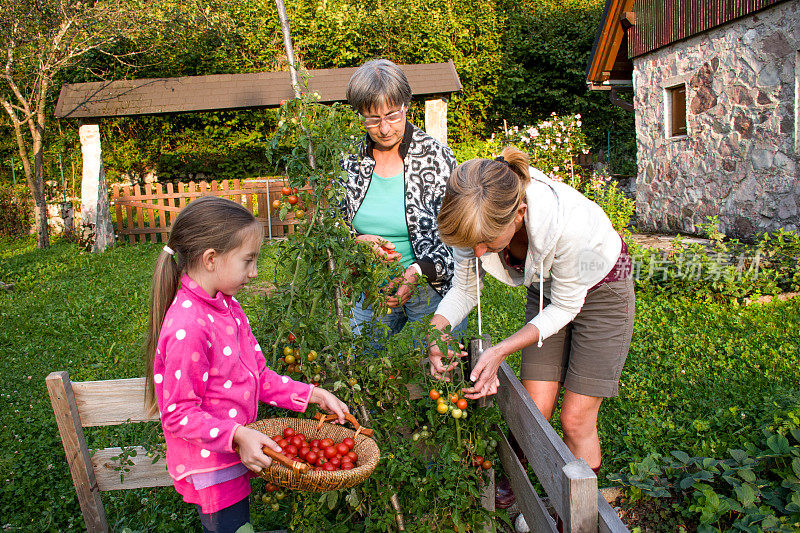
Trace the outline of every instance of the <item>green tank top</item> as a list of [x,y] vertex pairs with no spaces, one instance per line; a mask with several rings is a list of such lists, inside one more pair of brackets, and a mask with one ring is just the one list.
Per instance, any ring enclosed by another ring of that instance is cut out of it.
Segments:
[[400,261],[404,268],[408,268],[415,260],[409,237],[405,215],[404,186],[404,171],[394,176],[385,178],[374,173],[365,197],[353,219],[353,226],[358,233],[377,235],[394,244],[397,252],[403,255]]

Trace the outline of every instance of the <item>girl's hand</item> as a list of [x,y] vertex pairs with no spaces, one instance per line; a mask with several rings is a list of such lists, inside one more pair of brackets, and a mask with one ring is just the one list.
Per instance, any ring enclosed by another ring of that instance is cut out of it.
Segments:
[[387,288],[390,291],[397,287],[397,291],[387,299],[387,305],[389,308],[402,307],[410,298],[413,294],[413,291],[419,280],[419,275],[414,267],[410,266],[403,275],[394,279]]
[[495,394],[499,386],[499,380],[497,376],[498,369],[506,357],[506,354],[499,350],[497,346],[493,346],[484,350],[471,373],[470,378],[474,383],[472,387],[463,389],[464,396],[469,399],[475,399]]
[[390,263],[398,260],[403,256],[394,250],[396,245],[377,235],[363,234],[355,238],[358,240],[370,244],[375,255],[380,259],[386,263]]
[[317,387],[315,387],[309,400],[310,403],[314,403],[318,405],[324,410],[337,415],[339,423],[344,424],[345,422],[345,414],[349,414],[349,410],[348,406],[327,390]]
[[265,445],[278,452],[282,451],[280,447],[271,439],[262,433],[244,426],[238,426],[235,431],[233,441],[242,462],[247,468],[256,473],[258,473],[272,464],[272,459],[263,453],[262,449]]

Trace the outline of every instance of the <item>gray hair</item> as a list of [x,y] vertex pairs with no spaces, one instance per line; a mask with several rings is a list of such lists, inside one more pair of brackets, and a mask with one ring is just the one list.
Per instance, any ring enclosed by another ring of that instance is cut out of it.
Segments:
[[368,61],[358,68],[349,80],[346,96],[349,103],[357,112],[364,113],[383,104],[390,105],[409,105],[412,94],[407,77],[399,66],[387,59],[374,59]]

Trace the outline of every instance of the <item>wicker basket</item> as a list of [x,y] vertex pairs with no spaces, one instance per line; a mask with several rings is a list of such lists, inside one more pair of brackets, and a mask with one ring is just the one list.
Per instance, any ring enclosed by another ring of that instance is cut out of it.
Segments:
[[270,482],[290,489],[319,492],[348,488],[364,481],[372,474],[380,459],[380,451],[375,441],[367,435],[371,435],[373,430],[362,428],[354,417],[348,414],[347,419],[356,429],[349,429],[340,425],[325,422],[337,419],[336,415],[325,416],[317,412],[316,419],[280,418],[262,419],[246,426],[259,431],[270,437],[280,433],[287,427],[293,428],[296,432],[305,434],[308,440],[330,438],[338,443],[347,437],[353,438],[356,443],[354,449],[359,458],[358,465],[351,470],[337,471],[315,471],[307,468],[305,464],[290,460],[284,455],[265,448],[264,452],[276,459],[270,467],[261,471],[260,476]]

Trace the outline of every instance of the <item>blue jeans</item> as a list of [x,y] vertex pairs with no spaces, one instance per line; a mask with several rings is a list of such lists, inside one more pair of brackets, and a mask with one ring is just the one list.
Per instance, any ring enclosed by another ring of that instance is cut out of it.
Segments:
[[[376,351],[382,349],[387,337],[396,334],[402,330],[406,323],[419,321],[434,313],[442,298],[431,286],[426,283],[418,287],[418,289],[402,307],[390,308],[390,313],[378,317],[374,320],[388,327],[388,333],[378,326],[372,330],[372,346]],[[371,307],[363,308],[364,297],[362,297],[352,309],[351,326],[354,334],[361,335],[365,332],[365,325],[373,320],[374,312]],[[464,331],[467,325],[467,317],[461,323],[451,329],[454,334]]]

